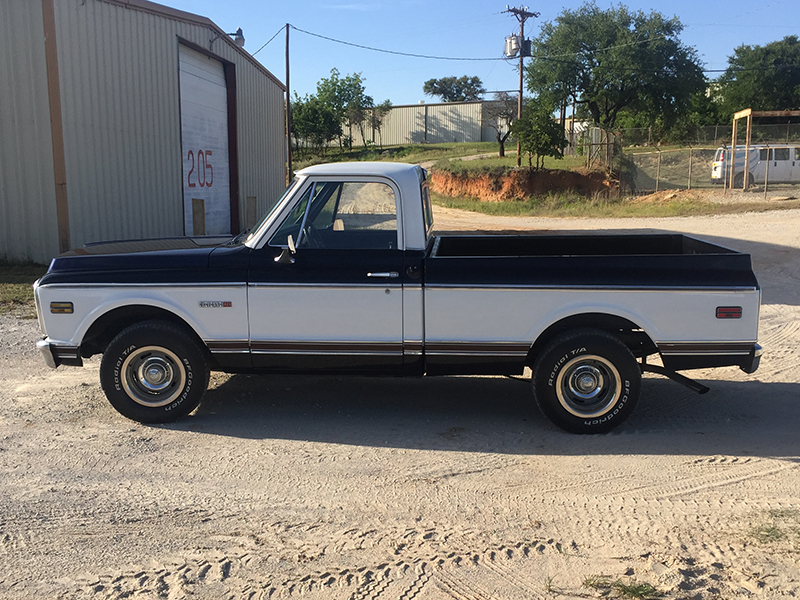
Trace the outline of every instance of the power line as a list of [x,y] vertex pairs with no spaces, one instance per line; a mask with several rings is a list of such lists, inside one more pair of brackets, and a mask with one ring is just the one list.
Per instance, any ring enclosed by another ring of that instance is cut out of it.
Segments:
[[257,54],[262,50],[278,36],[285,28],[285,26],[282,26],[270,39],[251,55],[251,56],[255,56]]
[[[301,29],[293,25],[289,24],[292,29],[310,36],[349,46],[371,51],[401,56],[434,60],[455,61],[508,61],[507,57],[486,58],[446,57],[402,52],[372,47],[333,38]],[[541,55],[533,55],[528,58],[539,60],[567,64],[579,64],[572,54],[565,53],[560,55],[547,56]],[[592,53],[602,52],[618,48],[653,42],[667,37],[664,35],[660,35],[653,38],[625,43],[592,50]],[[596,65],[594,69],[641,72],[645,71],[658,72],[663,72],[665,68],[639,69],[630,69],[623,67]],[[798,65],[774,65],[764,67],[735,69],[734,72],[755,71],[764,71],[779,68],[798,68]],[[729,69],[700,69],[704,73],[724,73]],[[281,27],[273,37],[252,55],[257,53],[273,40],[285,27]],[[683,69],[671,71],[675,72],[690,72],[694,70]],[[562,60],[566,57],[573,58],[570,60]]]
[[296,27],[290,24],[290,27],[295,30],[306,34],[315,37],[341,44],[362,49],[389,54],[417,58],[453,61],[493,61],[504,60],[500,57],[496,58],[475,58],[453,57],[446,57],[409,53],[382,49],[353,43],[329,37],[304,30]]

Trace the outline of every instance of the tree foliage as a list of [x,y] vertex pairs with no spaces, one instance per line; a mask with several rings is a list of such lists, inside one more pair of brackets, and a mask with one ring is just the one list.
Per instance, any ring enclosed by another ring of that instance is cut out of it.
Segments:
[[297,141],[303,141],[317,151],[323,152],[326,145],[342,135],[341,122],[332,107],[315,96],[307,96],[301,99],[296,93],[292,106],[292,133]]
[[657,12],[631,11],[622,4],[604,11],[591,1],[575,10],[565,10],[555,21],[543,24],[540,36],[533,40],[533,58],[525,70],[528,89],[555,107],[568,98],[584,108],[597,126],[613,128],[622,110],[644,113],[652,118],[660,117],[669,125],[686,109],[693,94],[704,88],[705,79],[695,50],[681,42],[678,37],[684,27],[677,18],[668,18]]
[[387,100],[376,108],[373,98],[366,94],[365,81],[360,72],[342,76],[334,67],[329,78],[323,78],[317,84],[317,98],[331,109],[342,126],[342,133],[339,134],[340,147],[343,143],[343,128],[358,130],[365,145],[367,141],[366,126],[374,126],[376,113],[381,115],[380,123],[382,124],[392,104]]
[[452,76],[435,79],[431,79],[425,82],[423,86],[423,92],[427,95],[441,97],[444,102],[477,101],[481,99],[481,95],[486,91],[480,78],[476,76],[471,77],[463,76],[459,78]]
[[800,40],[795,34],[762,46],[743,45],[736,48],[733,55],[728,58],[728,67],[718,81],[723,110],[727,119],[731,118],[734,112],[747,108],[758,110],[777,110],[800,109]]
[[499,157],[505,157],[505,143],[511,134],[511,126],[517,117],[518,109],[518,97],[505,92],[496,92],[493,100],[485,103],[483,109],[484,125],[495,130],[496,135],[496,139],[499,145]]
[[519,139],[522,152],[527,154],[530,167],[535,159],[535,168],[539,169],[544,166],[545,157],[563,158],[563,151],[567,144],[562,126],[554,120],[549,104],[540,100],[531,100],[523,108],[522,118],[514,122],[511,126],[512,133]]
[[382,103],[373,107],[370,116],[370,125],[373,131],[378,132],[381,147],[382,145],[382,127],[388,115],[391,111],[392,107],[391,101],[387,100]]

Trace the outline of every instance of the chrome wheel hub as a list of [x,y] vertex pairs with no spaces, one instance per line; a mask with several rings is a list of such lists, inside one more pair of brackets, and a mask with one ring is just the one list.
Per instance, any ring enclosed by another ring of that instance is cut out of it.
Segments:
[[609,360],[597,355],[582,355],[571,360],[564,365],[556,378],[555,389],[559,403],[569,413],[580,418],[595,418],[603,416],[614,409],[622,394],[622,382],[618,369]]
[[167,348],[156,346],[148,346],[134,350],[123,362],[120,375],[121,382],[128,396],[137,403],[150,408],[166,406],[177,398],[183,391],[187,382],[186,370],[177,355]]

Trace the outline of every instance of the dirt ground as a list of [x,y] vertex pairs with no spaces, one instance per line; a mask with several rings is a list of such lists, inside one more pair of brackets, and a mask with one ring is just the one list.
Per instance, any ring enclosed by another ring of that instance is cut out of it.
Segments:
[[92,359],[85,368],[47,369],[35,349],[37,323],[15,316],[0,316],[0,598],[161,598],[454,599],[465,600],[618,597],[648,597],[647,583],[668,599],[796,598],[800,593],[800,361],[800,210],[714,217],[600,221],[489,217],[436,208],[439,229],[655,229],[687,232],[751,253],[763,291],[760,341],[766,352],[759,371],[749,376],[732,367],[693,373],[713,389],[703,397],[659,376],[646,376],[637,412],[622,426],[607,436],[574,436],[559,431],[534,409],[528,381],[497,376],[413,380],[214,375],[204,403],[190,418],[169,426],[144,426],[123,419],[106,402],[98,384],[98,360]]

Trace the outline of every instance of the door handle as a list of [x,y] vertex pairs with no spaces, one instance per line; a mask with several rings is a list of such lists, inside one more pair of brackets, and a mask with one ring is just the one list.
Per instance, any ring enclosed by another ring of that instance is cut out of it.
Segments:
[[395,271],[389,272],[368,272],[366,277],[379,278],[395,278],[399,276],[399,273]]

